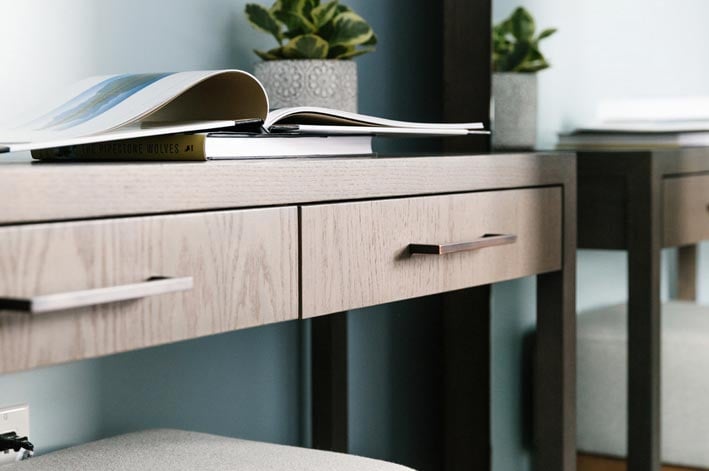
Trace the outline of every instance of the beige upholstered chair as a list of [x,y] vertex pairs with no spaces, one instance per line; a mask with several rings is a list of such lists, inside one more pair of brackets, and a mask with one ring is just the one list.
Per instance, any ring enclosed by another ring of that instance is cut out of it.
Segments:
[[[663,305],[662,316],[661,398],[662,462],[681,467],[676,469],[709,469],[709,307],[688,302],[672,301]],[[578,447],[581,453],[598,456],[623,458],[626,454],[627,374],[627,317],[625,304],[579,314],[578,324]],[[584,459],[590,463],[595,460],[591,455]],[[578,469],[603,469],[587,467]]]
[[102,440],[51,453],[3,467],[3,471],[227,471],[410,471],[410,468],[362,457],[322,451],[236,439],[200,433],[175,430],[149,430]]

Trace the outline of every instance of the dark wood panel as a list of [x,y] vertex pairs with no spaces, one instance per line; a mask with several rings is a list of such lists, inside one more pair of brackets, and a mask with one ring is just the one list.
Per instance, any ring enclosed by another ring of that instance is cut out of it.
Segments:
[[633,471],[660,471],[660,338],[661,330],[660,319],[661,198],[661,177],[655,164],[651,159],[641,159],[628,176],[628,217],[626,223],[628,254],[629,297],[628,304],[628,455],[629,469]]
[[445,441],[444,470],[448,471],[489,470],[491,465],[490,404],[490,285],[452,292],[443,295],[444,322],[444,433]]
[[[490,124],[491,58],[491,0],[444,0],[443,40],[443,115],[445,120],[450,122],[483,121],[488,129]],[[445,151],[487,151],[490,147],[489,137],[472,138],[448,139],[444,142]]]
[[576,298],[577,200],[576,177],[574,173],[564,187],[563,256],[562,270],[537,276],[537,314],[534,405],[534,436],[536,448],[535,469],[549,471],[573,471],[576,466]]
[[348,342],[347,313],[343,312],[311,320],[312,370],[312,448],[347,453],[349,448],[348,429],[349,425],[348,408]]
[[617,250],[626,248],[625,223],[627,219],[626,202],[626,178],[619,176],[579,175],[578,188],[578,248]]
[[678,299],[688,301],[697,301],[697,273],[698,267],[697,263],[698,255],[697,245],[678,247],[678,290],[677,295]]

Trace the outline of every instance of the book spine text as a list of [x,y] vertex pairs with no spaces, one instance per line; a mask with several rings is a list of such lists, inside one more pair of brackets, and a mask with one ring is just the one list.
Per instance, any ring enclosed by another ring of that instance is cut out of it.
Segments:
[[96,143],[35,150],[31,152],[33,158],[39,160],[89,160],[96,161],[135,160],[169,161],[173,160],[182,161],[199,161],[206,160],[205,147],[205,136],[198,134],[188,134],[186,135],[172,135],[102,142]]

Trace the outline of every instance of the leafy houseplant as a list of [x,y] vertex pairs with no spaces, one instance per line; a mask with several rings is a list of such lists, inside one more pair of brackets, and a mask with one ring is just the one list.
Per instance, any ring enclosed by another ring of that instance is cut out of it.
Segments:
[[493,51],[493,70],[497,72],[508,72],[533,73],[551,67],[539,49],[539,42],[553,35],[557,30],[553,28],[544,29],[539,35],[535,37],[535,22],[533,17],[526,9],[519,7],[506,19],[495,26],[492,33]]
[[536,72],[549,68],[550,64],[541,52],[539,46],[541,41],[553,35],[557,30],[553,28],[544,29],[537,36],[535,21],[532,15],[522,7],[517,7],[510,16],[493,27],[492,34],[493,53],[492,58],[493,77],[492,84],[492,93],[494,102],[493,113],[493,146],[502,149],[524,149],[533,148],[536,142],[537,102],[537,79]]
[[255,66],[256,76],[262,81],[268,92],[274,107],[307,105],[328,107],[356,111],[357,104],[356,91],[357,86],[356,65],[351,59],[375,50],[377,38],[371,26],[353,10],[335,0],[323,3],[319,0],[277,0],[270,8],[257,4],[247,4],[245,10],[247,18],[255,29],[268,33],[276,40],[278,46],[267,51],[257,50],[253,51],[264,61]]
[[373,51],[377,42],[377,38],[369,24],[350,8],[334,0],[321,4],[320,0],[278,0],[268,9],[258,4],[246,4],[247,17],[254,28],[270,34],[275,38],[280,46],[267,51],[254,51],[262,60],[303,59],[349,59]]

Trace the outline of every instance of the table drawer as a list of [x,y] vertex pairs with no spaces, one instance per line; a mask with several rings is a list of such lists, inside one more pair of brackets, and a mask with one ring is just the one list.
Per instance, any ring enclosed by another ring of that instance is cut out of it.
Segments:
[[[562,255],[562,190],[558,187],[463,194],[308,206],[301,208],[302,314],[307,317],[506,280],[560,269]],[[465,244],[442,245],[439,250],[445,254],[412,254],[410,244],[434,244],[418,248],[439,251],[436,244],[446,244],[459,241]],[[494,233],[499,237],[482,237]]]
[[[113,353],[298,317],[297,284],[297,208],[275,208],[271,209],[205,213],[7,227],[0,229],[0,296],[5,307],[38,311],[34,314],[0,309],[0,373]],[[173,279],[145,281],[152,277],[169,277]]]
[[664,179],[664,234],[663,245],[667,247],[674,246],[690,245],[709,238],[709,175],[690,176]]

